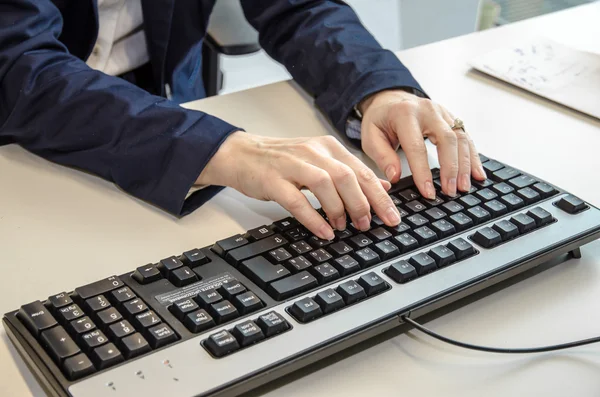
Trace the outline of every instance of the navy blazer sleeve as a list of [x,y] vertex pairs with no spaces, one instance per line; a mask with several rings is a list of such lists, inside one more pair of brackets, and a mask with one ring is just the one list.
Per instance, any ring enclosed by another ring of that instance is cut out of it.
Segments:
[[210,187],[197,192],[186,200],[186,196],[203,168],[227,136],[237,128],[221,120],[201,112],[184,109],[166,99],[152,95],[122,80],[91,69],[81,60],[71,55],[58,39],[62,28],[62,18],[57,8],[48,0],[3,0],[0,4],[0,144],[17,143],[26,149],[51,161],[90,172],[115,183],[126,192],[176,215],[184,215],[200,205],[218,191],[219,187]]
[[348,118],[354,106],[367,96],[385,89],[396,88],[423,90],[408,70],[393,53],[382,48],[369,32],[363,27],[354,11],[342,1],[332,0],[242,0],[245,14],[249,21],[259,32],[260,44],[269,55],[284,65],[296,81],[315,98],[316,104],[327,116],[339,131],[344,132]]

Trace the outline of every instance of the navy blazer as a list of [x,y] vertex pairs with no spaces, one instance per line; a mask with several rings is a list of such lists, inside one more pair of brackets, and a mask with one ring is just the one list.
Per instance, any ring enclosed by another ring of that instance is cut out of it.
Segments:
[[[98,32],[97,0],[1,0],[0,5],[0,145],[14,143],[53,162],[83,170],[113,182],[130,194],[178,216],[184,215],[201,205],[221,188],[209,187],[186,197],[202,169],[230,133],[242,129],[203,112],[183,109],[178,104],[203,97],[201,48],[214,0],[142,0],[144,26],[157,95],[153,95],[123,80],[91,69],[85,63],[95,43]],[[340,0],[242,0],[245,16],[259,32],[260,44],[269,55],[284,65],[299,84],[315,98],[316,104],[338,130],[342,131],[354,105],[371,93],[394,87],[421,88],[410,73],[391,52],[383,49],[361,24],[352,9]],[[172,101],[165,98],[166,84],[171,87]]]

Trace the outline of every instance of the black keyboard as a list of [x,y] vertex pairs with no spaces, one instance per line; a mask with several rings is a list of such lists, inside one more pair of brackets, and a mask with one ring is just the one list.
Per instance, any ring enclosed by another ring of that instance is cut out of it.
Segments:
[[580,246],[597,238],[600,232],[600,210],[553,185],[497,161],[480,156],[490,180],[474,181],[471,190],[449,198],[440,192],[439,169],[432,170],[438,194],[434,201],[422,198],[409,176],[393,186],[389,193],[402,215],[402,224],[389,228],[374,214],[370,231],[362,232],[350,225],[332,241],[320,240],[291,217],[216,242],[212,247],[196,248],[81,287],[26,304],[4,315],[3,322],[10,338],[46,392],[54,396],[128,396],[134,395],[157,396],[191,396],[238,395],[361,340],[363,333],[374,335],[401,324],[400,316],[409,315],[415,317],[566,253],[578,256]]

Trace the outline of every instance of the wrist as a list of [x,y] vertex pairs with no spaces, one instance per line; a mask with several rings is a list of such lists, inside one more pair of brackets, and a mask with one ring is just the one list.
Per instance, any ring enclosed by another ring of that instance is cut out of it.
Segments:
[[407,99],[412,98],[417,96],[412,92],[415,91],[411,88],[399,88],[395,89],[389,89],[377,92],[369,95],[359,102],[359,103],[356,107],[359,112],[364,116],[368,110],[376,100],[380,98],[384,98],[392,95],[397,97],[398,95],[402,96],[406,96]]
[[231,186],[230,179],[233,169],[232,165],[235,160],[236,147],[239,146],[239,142],[243,137],[242,131],[235,131],[226,138],[206,165],[196,180],[195,184],[204,186],[208,185],[225,186]]

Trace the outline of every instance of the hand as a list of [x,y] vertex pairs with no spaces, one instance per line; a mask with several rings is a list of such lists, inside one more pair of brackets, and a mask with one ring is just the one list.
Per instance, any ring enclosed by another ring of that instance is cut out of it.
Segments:
[[435,198],[432,176],[427,158],[427,151],[423,137],[428,137],[437,147],[441,176],[442,190],[446,195],[455,196],[458,190],[467,192],[471,186],[471,176],[478,180],[486,180],[486,175],[473,142],[464,130],[451,130],[455,118],[440,105],[402,90],[386,90],[369,97],[358,106],[363,116],[361,127],[361,138],[363,151],[376,162],[377,166],[383,171],[390,182],[396,183],[401,175],[401,164],[396,152],[400,144],[405,153],[411,169],[416,186],[424,197]]
[[[204,169],[197,180],[197,184],[228,186],[256,199],[275,201],[285,208],[314,234],[323,239],[330,240],[334,238],[333,228],[343,231],[346,227],[345,208],[356,228],[364,231],[370,228],[371,217],[370,208],[390,227],[400,223],[399,212],[386,192],[391,186],[389,182],[380,180],[367,166],[345,149],[336,138],[329,136],[314,138],[274,138],[258,136],[236,131],[226,139]],[[305,187],[310,189],[320,202],[329,220],[329,225],[315,210],[300,190]]]

